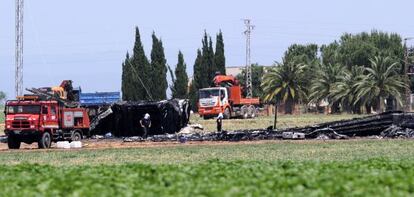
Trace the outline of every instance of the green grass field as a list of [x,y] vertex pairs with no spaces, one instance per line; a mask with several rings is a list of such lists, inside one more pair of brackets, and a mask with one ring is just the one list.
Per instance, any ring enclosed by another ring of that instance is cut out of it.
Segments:
[[[303,114],[301,115],[279,115],[277,122],[277,128],[298,127],[316,124],[325,122],[330,121],[334,121],[346,119],[350,119],[358,117],[363,117],[363,115],[347,114],[334,115],[316,114]],[[263,128],[267,128],[269,126],[273,126],[274,120],[274,116],[260,116],[254,119],[237,119],[223,120],[223,129],[226,130],[251,129]],[[205,120],[201,118],[196,114],[191,116],[190,123],[198,123],[204,126],[204,129],[208,131],[216,131],[216,123],[215,119],[211,119]]]
[[414,145],[413,140],[349,140],[347,141],[279,141],[260,144],[243,144],[182,146],[147,148],[54,151],[13,151],[0,153],[0,190],[3,195],[10,196],[115,196],[276,196],[379,196],[409,196],[414,194],[414,153],[411,149]]
[[[365,140],[323,141],[310,140],[300,141],[268,141],[261,143],[232,143],[209,145],[184,145],[159,147],[103,149],[22,151],[10,151],[0,152],[0,196],[412,196],[414,192],[414,140]],[[279,116],[278,127],[304,126],[329,121],[359,117],[352,115],[308,115],[295,116]],[[273,124],[273,117],[260,117],[256,119],[242,120],[225,120],[223,128],[230,130],[256,128],[264,128]],[[205,129],[211,131],[215,130],[215,120],[203,120],[193,115],[191,122],[204,125]]]

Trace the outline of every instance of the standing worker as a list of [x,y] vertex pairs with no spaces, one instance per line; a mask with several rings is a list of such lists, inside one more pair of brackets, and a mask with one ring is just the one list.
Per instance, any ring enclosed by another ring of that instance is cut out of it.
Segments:
[[224,114],[220,113],[219,114],[216,121],[217,123],[217,131],[220,132],[222,131],[222,123],[223,115]]
[[144,139],[148,137],[147,136],[150,126],[151,128],[151,123],[150,116],[147,112],[141,120],[140,119],[140,124],[143,129],[144,133],[143,137]]

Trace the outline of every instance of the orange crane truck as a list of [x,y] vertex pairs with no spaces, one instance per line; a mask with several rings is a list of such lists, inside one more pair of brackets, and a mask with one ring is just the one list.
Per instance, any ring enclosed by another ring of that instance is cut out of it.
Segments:
[[198,109],[199,115],[206,119],[216,116],[220,113],[222,113],[224,118],[227,119],[233,117],[249,118],[253,118],[257,116],[257,109],[260,104],[259,98],[246,98],[242,97],[242,89],[237,79],[231,75],[216,75],[213,81],[214,84],[213,87],[200,89],[199,94]]

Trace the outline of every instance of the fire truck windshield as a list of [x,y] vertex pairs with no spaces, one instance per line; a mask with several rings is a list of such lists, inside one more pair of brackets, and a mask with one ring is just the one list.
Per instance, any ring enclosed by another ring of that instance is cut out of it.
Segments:
[[40,105],[16,105],[12,106],[7,106],[7,108],[6,113],[9,114],[23,113],[32,114],[39,114],[40,112]]
[[205,90],[200,90],[199,93],[200,98],[209,98],[216,97],[220,95],[220,90],[218,89],[203,89]]

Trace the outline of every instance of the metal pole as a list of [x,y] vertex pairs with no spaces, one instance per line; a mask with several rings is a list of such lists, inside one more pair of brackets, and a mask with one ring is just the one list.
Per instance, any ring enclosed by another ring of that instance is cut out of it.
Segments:
[[16,0],[15,27],[15,35],[15,40],[16,44],[15,53],[15,96],[21,96],[23,93],[23,8],[24,4],[23,0]]
[[247,98],[251,98],[252,96],[252,81],[251,59],[251,52],[250,48],[251,32],[254,28],[254,26],[250,24],[251,20],[249,19],[244,19],[245,24],[247,29],[243,32],[246,36],[246,78],[246,96]]
[[274,127],[273,125],[274,130],[276,130],[277,122],[277,103],[275,103],[275,107],[274,118]]
[[410,81],[408,73],[409,69],[408,53],[407,40],[413,39],[411,38],[405,38],[404,41],[405,50],[404,53],[404,75],[406,83],[405,92],[405,103],[404,109],[406,112],[410,112],[411,110],[411,104],[410,100],[411,100]]

